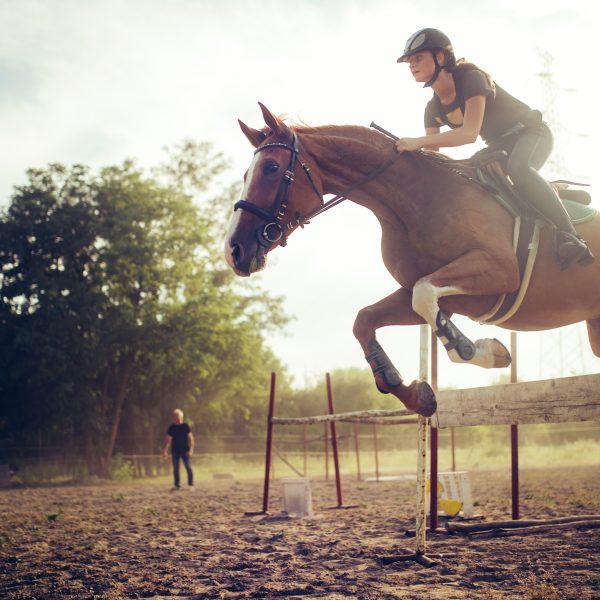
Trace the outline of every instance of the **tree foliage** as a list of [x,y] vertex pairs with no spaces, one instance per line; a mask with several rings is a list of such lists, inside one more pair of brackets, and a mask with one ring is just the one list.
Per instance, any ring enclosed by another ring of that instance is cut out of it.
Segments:
[[106,469],[113,451],[155,452],[171,409],[178,404],[190,416],[200,434],[203,430],[243,433],[251,429],[258,406],[264,406],[264,377],[272,370],[284,371],[265,343],[264,333],[287,323],[278,301],[248,281],[236,281],[222,260],[220,244],[226,211],[232,204],[232,186],[222,185],[227,162],[207,144],[187,140],[168,153],[168,161],[148,174],[131,161],[104,168],[95,176],[84,166],[65,167],[59,164],[28,171],[28,184],[16,189],[9,207],[0,218],[0,427],[0,437],[8,443],[65,447],[85,452],[90,470]]

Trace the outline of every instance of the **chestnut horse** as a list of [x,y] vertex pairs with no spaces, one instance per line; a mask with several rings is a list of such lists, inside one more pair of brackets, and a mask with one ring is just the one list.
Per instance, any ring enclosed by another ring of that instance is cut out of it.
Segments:
[[[225,244],[225,257],[232,270],[243,277],[265,268],[267,254],[276,247],[284,245],[290,233],[323,210],[323,194],[339,194],[332,202],[348,199],[373,211],[382,229],[382,257],[385,265],[400,287],[395,293],[359,311],[352,329],[374,373],[376,385],[382,392],[394,394],[411,410],[429,417],[436,409],[435,395],[425,381],[415,381],[407,386],[375,338],[378,327],[429,323],[444,345],[452,361],[490,368],[510,365],[510,352],[496,339],[483,339],[472,342],[449,320],[453,312],[478,320],[494,306],[499,296],[518,289],[521,277],[513,247],[514,216],[492,199],[487,190],[420,152],[396,153],[393,141],[378,131],[358,126],[331,126],[309,127],[288,125],[260,104],[266,126],[259,131],[239,122],[243,132],[256,149],[252,163],[245,175],[242,199],[235,206]],[[517,312],[499,326],[522,331],[550,329],[586,320],[593,354],[600,357],[600,260],[585,268],[577,265],[561,271],[555,263],[552,232],[545,228],[541,232],[539,252],[525,296]],[[600,257],[600,215],[577,227],[582,236],[596,255]]]

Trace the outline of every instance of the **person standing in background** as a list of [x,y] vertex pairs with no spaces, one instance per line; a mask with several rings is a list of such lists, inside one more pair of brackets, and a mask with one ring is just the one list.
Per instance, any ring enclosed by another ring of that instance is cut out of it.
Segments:
[[188,424],[183,421],[184,412],[180,409],[173,410],[173,423],[169,426],[165,439],[163,451],[163,455],[166,460],[170,446],[171,450],[173,468],[174,484],[173,491],[181,490],[180,483],[180,477],[179,464],[181,459],[187,472],[188,484],[189,491],[194,491],[193,472],[191,465],[191,457],[193,453],[194,445],[194,437]]

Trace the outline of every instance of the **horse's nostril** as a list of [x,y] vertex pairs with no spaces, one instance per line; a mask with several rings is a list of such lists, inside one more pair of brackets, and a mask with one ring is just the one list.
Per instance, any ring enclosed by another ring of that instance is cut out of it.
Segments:
[[236,264],[240,261],[243,255],[242,249],[240,245],[234,242],[231,246],[231,255],[233,259]]

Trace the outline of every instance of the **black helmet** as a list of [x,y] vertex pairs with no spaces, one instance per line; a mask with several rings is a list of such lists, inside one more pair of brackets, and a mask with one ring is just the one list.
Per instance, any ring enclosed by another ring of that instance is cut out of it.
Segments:
[[407,41],[405,46],[403,55],[396,62],[403,62],[407,61],[408,57],[413,54],[420,51],[429,50],[433,51],[439,49],[447,51],[453,56],[454,54],[450,40],[442,31],[432,28],[424,28],[413,34]]

